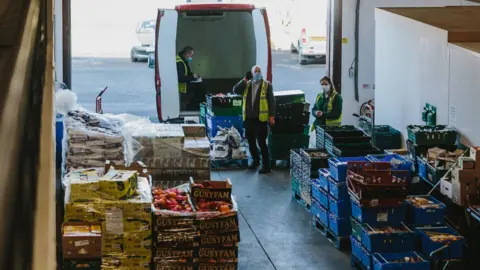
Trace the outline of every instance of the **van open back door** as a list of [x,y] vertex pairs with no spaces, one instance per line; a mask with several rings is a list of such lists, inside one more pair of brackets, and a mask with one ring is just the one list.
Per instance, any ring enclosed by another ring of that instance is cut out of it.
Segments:
[[178,16],[178,12],[193,11],[248,11],[252,13],[254,29],[256,52],[256,64],[261,67],[268,81],[272,82],[272,70],[271,47],[269,23],[266,9],[262,8],[256,8],[249,4],[221,3],[213,3],[211,4],[184,4],[176,7],[176,9],[169,9],[159,10],[157,18],[155,58],[155,78],[156,98],[158,119],[162,122],[180,118],[180,96],[178,90],[178,79],[176,69],[176,47]]

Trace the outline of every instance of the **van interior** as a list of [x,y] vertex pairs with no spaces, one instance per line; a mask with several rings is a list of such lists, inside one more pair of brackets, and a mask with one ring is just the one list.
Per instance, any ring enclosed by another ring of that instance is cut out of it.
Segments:
[[[203,87],[206,93],[222,93],[231,92],[234,85],[250,71],[252,66],[256,64],[256,45],[253,20],[251,12],[245,11],[189,11],[187,12],[179,12],[178,17],[176,46],[177,52],[181,51],[187,45],[194,47],[194,54],[193,59],[190,65],[192,72],[200,75],[203,82]],[[190,102],[200,103],[205,100],[203,92],[203,97]],[[198,108],[198,104],[190,104],[194,107]]]

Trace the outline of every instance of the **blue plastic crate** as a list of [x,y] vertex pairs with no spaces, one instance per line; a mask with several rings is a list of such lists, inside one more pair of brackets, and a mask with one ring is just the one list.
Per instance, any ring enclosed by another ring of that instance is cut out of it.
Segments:
[[391,170],[395,170],[410,171],[410,175],[409,182],[410,184],[412,179],[414,169],[413,164],[413,162],[397,154],[384,154],[380,155],[370,155],[366,157],[375,162],[389,162],[391,167]]
[[348,197],[346,199],[342,200],[338,200],[333,197],[334,196],[329,196],[329,212],[333,214],[338,217],[345,218],[349,217],[351,214],[351,208],[350,201]]
[[404,225],[392,227],[393,231],[390,233],[381,232],[382,228],[372,228],[368,223],[364,223],[361,229],[361,243],[369,252],[374,253],[385,253],[406,252],[411,251],[416,249],[418,239],[417,234]]
[[[374,270],[430,270],[430,262],[423,256],[419,252],[410,251],[412,252],[396,253],[376,253],[372,255],[372,262]],[[404,260],[406,257],[410,258],[414,258],[416,259],[420,257],[421,261],[407,262],[395,262],[400,260]]]
[[372,269],[371,260],[371,256],[370,254],[355,237],[351,236],[350,237],[351,243],[352,255],[356,257],[363,265],[365,269],[369,270]]
[[328,169],[322,168],[324,169],[319,169],[318,174],[319,172],[319,182],[320,186],[323,190],[327,191],[329,190],[328,183],[329,182],[328,180],[330,173]]
[[403,204],[399,206],[391,207],[384,207],[380,206],[372,207],[361,206],[351,199],[351,206],[352,216],[362,223],[367,223],[371,226],[398,226],[405,222],[406,218],[406,206],[407,205]]
[[350,220],[348,217],[342,218],[336,216],[330,213],[328,217],[329,225],[330,229],[336,236],[343,237],[350,235],[351,231],[351,225]]
[[349,198],[348,189],[346,182],[337,182],[331,178],[329,178],[329,194],[338,200],[344,200],[348,198]]
[[[441,227],[428,227],[416,228],[420,236],[421,242],[421,249],[424,254],[428,255],[432,252],[448,244],[450,248],[446,249],[431,257],[436,260],[446,259],[444,260],[453,259],[459,259],[463,258],[463,251],[465,240],[463,237],[450,227],[446,226]],[[458,239],[439,242],[434,242],[427,233],[440,234],[446,234],[455,236]]]
[[318,179],[313,179],[312,182],[312,198],[316,200],[317,200],[318,203],[325,208],[328,209],[328,196],[326,192],[320,187]]
[[236,128],[240,132],[243,128],[243,120],[242,116],[212,116],[208,114],[206,116],[207,128],[211,129],[211,133],[215,136],[220,127],[225,128],[231,128],[232,126]]
[[335,158],[331,158],[328,160],[329,164],[330,177],[337,181],[338,182],[346,182],[347,170],[347,162],[350,161],[368,161],[370,160],[365,157],[339,157]]
[[427,166],[426,161],[422,158],[417,158],[418,169],[417,174],[424,179],[428,179]]
[[[424,226],[429,225],[444,225],[445,221],[445,217],[446,205],[431,196],[410,196],[406,199],[408,210],[407,211],[408,222],[411,224]],[[423,206],[417,206],[411,201],[415,198],[422,198],[428,200],[430,203],[422,207]],[[432,204],[437,206],[435,207],[431,207]],[[430,205],[430,207],[427,206]]]
[[327,229],[329,226],[328,215],[328,211],[319,204],[316,200],[312,200],[311,212],[314,217],[317,218]]

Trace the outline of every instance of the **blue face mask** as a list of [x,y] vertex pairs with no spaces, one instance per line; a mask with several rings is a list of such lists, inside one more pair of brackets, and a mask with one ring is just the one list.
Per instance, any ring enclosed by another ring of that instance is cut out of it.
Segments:
[[187,62],[191,62],[192,61],[192,57],[190,57],[186,58],[186,60]]
[[253,76],[253,80],[258,81],[262,79],[262,74],[260,73],[255,73]]

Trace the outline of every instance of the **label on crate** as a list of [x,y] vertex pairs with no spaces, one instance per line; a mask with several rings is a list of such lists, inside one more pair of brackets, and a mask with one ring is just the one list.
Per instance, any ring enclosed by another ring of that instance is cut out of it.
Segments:
[[387,222],[388,220],[388,212],[379,212],[381,213],[377,213],[377,222]]
[[158,232],[156,238],[156,243],[158,246],[165,245],[172,245],[172,244],[180,246],[196,246],[198,245],[197,238],[198,237],[197,232],[196,233],[193,229],[183,230],[178,230],[174,231],[174,230],[166,232]]
[[235,216],[223,217],[208,219],[204,219],[196,220],[197,229],[204,232],[206,231],[210,231],[217,232],[221,231],[225,232],[230,231],[238,231],[239,226],[238,225],[238,215],[233,215]]
[[123,213],[122,209],[118,208],[111,208],[107,210],[105,214],[106,218],[106,230],[107,234],[112,234],[119,235],[123,234],[124,229],[123,222]]
[[88,246],[89,244],[89,240],[82,240],[78,241],[75,241],[74,244],[76,247],[84,246]]
[[240,235],[238,231],[236,232],[231,233],[213,234],[201,234],[200,237],[200,245],[206,246],[223,245],[231,245],[240,242]]
[[231,199],[231,188],[225,189],[200,188],[196,187],[192,187],[192,197],[195,198],[203,198],[209,200],[214,200],[219,201],[221,200],[226,201],[230,201]]
[[189,248],[184,248],[164,247],[157,247],[155,252],[156,258],[161,259],[186,259],[193,258],[195,254],[195,249]]
[[174,229],[185,228],[193,228],[194,221],[193,217],[166,217],[158,216],[154,215],[155,221],[156,226],[155,227],[156,230]]
[[232,106],[233,105],[235,107],[236,107],[242,106],[242,100],[235,100],[234,98]]
[[206,263],[200,262],[198,265],[198,270],[237,270],[238,268],[237,263]]
[[238,256],[238,249],[237,247],[229,248],[212,248],[200,247],[198,250],[198,256],[199,258],[220,259],[224,259],[237,258]]

